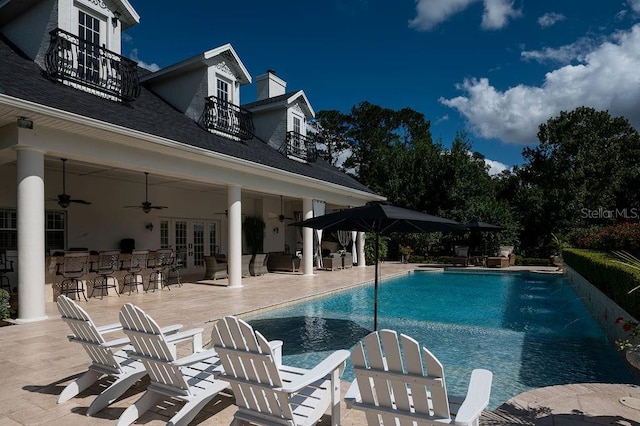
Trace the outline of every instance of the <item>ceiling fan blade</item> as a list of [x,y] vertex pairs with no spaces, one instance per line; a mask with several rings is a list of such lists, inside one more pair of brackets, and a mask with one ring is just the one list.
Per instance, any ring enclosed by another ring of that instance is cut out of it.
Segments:
[[149,208],[154,209],[164,209],[169,207],[166,206],[149,206]]
[[69,201],[73,203],[83,204],[85,205],[89,205],[92,203],[90,202],[85,200],[75,199],[70,199]]

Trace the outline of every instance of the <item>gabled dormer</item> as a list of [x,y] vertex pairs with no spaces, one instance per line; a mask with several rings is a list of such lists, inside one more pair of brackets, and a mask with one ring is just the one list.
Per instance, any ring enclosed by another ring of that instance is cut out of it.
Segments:
[[121,56],[121,31],[138,23],[140,18],[127,0],[7,0],[0,3],[0,30],[7,38],[44,69],[51,78],[69,86],[118,101],[131,101],[139,95],[137,63]]
[[299,161],[315,161],[317,157],[315,143],[307,136],[306,127],[307,119],[314,118],[315,114],[306,96],[302,90],[286,93],[286,82],[277,76],[273,70],[268,70],[266,74],[256,77],[257,101],[243,106],[252,113],[256,131],[256,136],[265,141],[271,146],[290,158]]
[[253,135],[253,125],[250,114],[239,107],[240,91],[241,86],[251,83],[251,77],[231,45],[226,44],[155,72],[146,76],[142,79],[143,84],[179,110],[210,131],[234,139],[250,139]]

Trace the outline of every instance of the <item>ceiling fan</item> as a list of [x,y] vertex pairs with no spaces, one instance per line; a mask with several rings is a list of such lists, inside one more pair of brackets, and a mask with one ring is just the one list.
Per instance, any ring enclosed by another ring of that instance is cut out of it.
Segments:
[[125,208],[140,208],[145,212],[143,213],[148,213],[153,209],[162,209],[169,208],[166,206],[153,206],[152,203],[148,201],[148,177],[149,173],[145,171],[145,201],[140,204],[141,205],[131,206],[125,206]]
[[70,203],[75,203],[89,205],[92,203],[90,202],[79,199],[72,199],[70,195],[66,194],[66,164],[67,158],[61,158],[62,164],[62,190],[63,188],[62,194],[58,194],[56,199],[51,200],[56,201],[61,208],[66,209]]
[[279,217],[278,215],[278,219],[280,222],[284,222],[284,220],[294,220],[294,218],[286,217],[285,216],[283,212],[283,197],[282,195],[280,196],[281,200],[281,209]]

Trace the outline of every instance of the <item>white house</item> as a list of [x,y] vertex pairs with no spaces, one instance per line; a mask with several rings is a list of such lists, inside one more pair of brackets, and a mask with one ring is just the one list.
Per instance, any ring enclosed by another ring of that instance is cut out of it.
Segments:
[[239,106],[240,90],[253,80],[231,44],[221,46],[152,73],[121,55],[121,32],[139,22],[138,14],[127,0],[0,0],[0,224],[0,250],[6,250],[17,266],[11,282],[18,287],[19,323],[45,319],[45,302],[51,295],[47,261],[50,253],[81,247],[96,250],[118,248],[123,239],[133,239],[137,248],[172,248],[179,253],[188,272],[204,271],[204,257],[219,252],[227,254],[230,287],[242,286],[241,255],[245,249],[242,234],[242,216],[257,215],[265,220],[264,251],[303,251],[303,273],[313,274],[313,232],[306,228],[302,237],[284,218],[310,218],[316,205],[335,210],[384,198],[315,156],[315,147],[306,136],[305,120],[315,114],[303,90],[286,93],[286,83],[271,71],[256,78],[258,99],[244,108]]

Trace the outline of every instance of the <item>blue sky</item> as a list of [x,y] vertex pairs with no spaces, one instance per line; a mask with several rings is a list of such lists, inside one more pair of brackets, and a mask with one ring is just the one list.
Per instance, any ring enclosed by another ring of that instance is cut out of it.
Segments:
[[[458,131],[466,131],[475,150],[485,155],[496,169],[522,163],[522,148],[537,144],[537,126],[560,113],[584,105],[626,117],[640,130],[640,0],[345,0],[297,1],[289,0],[218,2],[182,0],[177,7],[158,7],[158,2],[129,0],[141,17],[140,24],[127,30],[122,47],[123,53],[147,67],[164,67],[230,42],[253,78],[272,68],[287,82],[287,91],[304,90],[316,112],[325,109],[336,109],[346,112],[363,100],[393,109],[408,107],[423,113],[431,122],[433,138],[449,145]],[[255,88],[254,84],[241,88],[241,103],[255,101]]]

